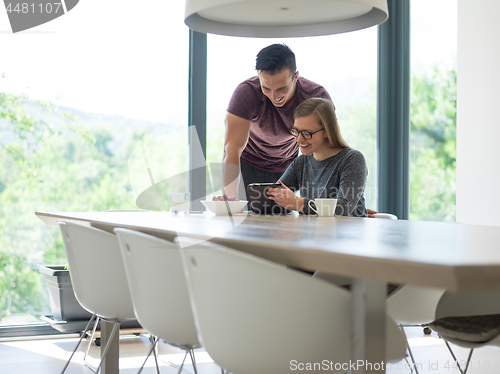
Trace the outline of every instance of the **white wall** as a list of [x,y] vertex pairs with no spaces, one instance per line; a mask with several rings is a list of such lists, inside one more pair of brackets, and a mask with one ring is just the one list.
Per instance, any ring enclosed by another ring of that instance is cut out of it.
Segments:
[[500,40],[500,0],[458,0],[458,34],[457,67],[458,81],[457,116],[457,222],[500,226]]

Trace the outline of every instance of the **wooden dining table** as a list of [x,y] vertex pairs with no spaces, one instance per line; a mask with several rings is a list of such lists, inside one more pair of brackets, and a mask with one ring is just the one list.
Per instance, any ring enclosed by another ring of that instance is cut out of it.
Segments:
[[[352,278],[352,360],[361,364],[356,367],[359,373],[384,373],[385,343],[385,303],[387,283],[406,283],[447,289],[451,291],[500,290],[500,227],[454,223],[343,217],[320,217],[294,214],[270,216],[242,213],[231,216],[217,216],[209,212],[176,215],[168,212],[132,211],[111,211],[107,212],[36,212],[37,216],[48,225],[56,226],[58,221],[70,221],[88,225],[111,232],[117,227],[132,229],[167,239],[177,236],[187,236],[219,243],[275,262],[310,271],[318,270]],[[118,351],[116,347],[116,357],[107,359],[103,373],[117,372]]]

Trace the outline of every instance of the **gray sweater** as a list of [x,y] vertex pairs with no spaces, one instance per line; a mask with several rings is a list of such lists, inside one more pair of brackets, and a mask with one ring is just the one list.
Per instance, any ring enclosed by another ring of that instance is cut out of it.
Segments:
[[315,214],[308,206],[309,200],[317,198],[338,198],[335,215],[366,217],[367,213],[365,206],[364,191],[366,183],[366,178],[368,173],[364,156],[359,151],[346,147],[339,153],[322,161],[315,160],[312,154],[306,156],[302,155],[296,158],[280,178],[281,182],[294,191],[299,190],[304,202],[303,214]]

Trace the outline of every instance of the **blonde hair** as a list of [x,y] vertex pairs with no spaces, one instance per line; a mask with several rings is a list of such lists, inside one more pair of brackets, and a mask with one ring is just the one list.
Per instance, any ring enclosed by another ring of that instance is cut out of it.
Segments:
[[348,146],[341,134],[333,104],[330,100],[322,98],[310,98],[299,104],[294,113],[294,119],[314,115],[318,120],[321,126],[324,128],[327,135],[329,145],[333,148],[344,148]]

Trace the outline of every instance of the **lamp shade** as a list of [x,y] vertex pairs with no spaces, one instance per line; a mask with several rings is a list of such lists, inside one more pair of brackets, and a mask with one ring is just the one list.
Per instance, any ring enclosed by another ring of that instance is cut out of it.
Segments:
[[293,37],[326,35],[358,30],[382,23],[388,18],[387,0],[186,0],[185,23],[192,29],[199,32],[233,36],[256,37]]

